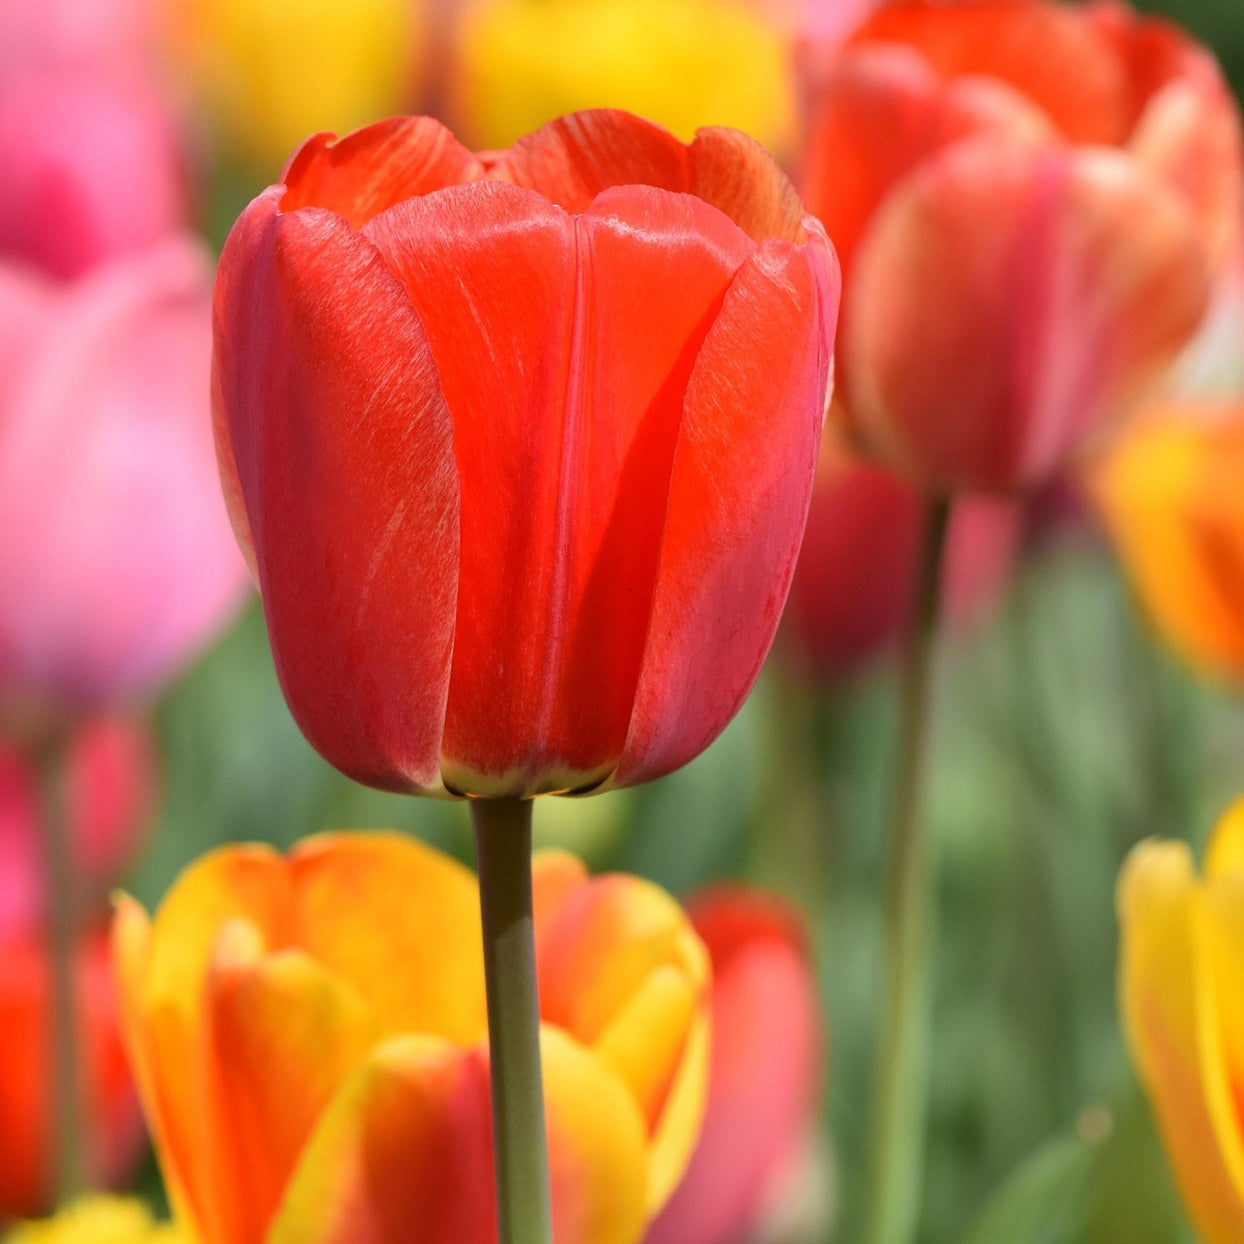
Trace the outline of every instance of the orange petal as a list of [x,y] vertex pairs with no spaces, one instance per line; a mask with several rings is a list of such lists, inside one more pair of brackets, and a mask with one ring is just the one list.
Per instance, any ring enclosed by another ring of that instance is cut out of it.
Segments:
[[[383,1043],[344,1086],[324,1117],[297,1171],[270,1237],[271,1244],[387,1244],[394,1239],[411,1239],[423,1244],[488,1244],[496,1239],[487,1059],[481,1048],[467,1050],[435,1038],[404,1036]],[[628,1093],[602,1064],[563,1033],[545,1028],[542,1037],[555,1234],[559,1244],[635,1244],[644,1224],[644,1140],[642,1123]]]
[[303,1147],[340,1084],[373,1044],[377,1024],[365,1000],[299,950],[267,953],[253,926],[234,922],[222,925],[208,979],[205,1045],[208,1054],[212,1101],[212,1146],[222,1160],[221,1178],[233,1184],[228,1202],[234,1215],[226,1236],[231,1241],[261,1244]]
[[1162,635],[1190,664],[1218,675],[1238,679],[1244,677],[1244,507],[1239,506],[1239,473],[1244,467],[1244,439],[1239,434],[1241,412],[1233,408],[1189,407],[1160,413],[1128,430],[1092,476],[1092,489],[1137,594]]
[[212,1092],[201,1057],[205,981],[220,925],[235,920],[253,925],[268,946],[283,945],[289,929],[289,886],[285,863],[270,847],[228,847],[207,855],[179,877],[150,925],[141,909],[125,899],[119,904],[114,940],[129,1043],[148,1119],[160,1143],[161,1157],[174,1202],[208,1244],[226,1240],[222,1225],[235,1210],[230,1191],[232,1174],[227,1163],[222,1167],[211,1142]]
[[484,1056],[437,1037],[407,1035],[384,1042],[347,1080],[322,1118],[297,1168],[268,1239],[271,1244],[385,1244],[404,1238],[424,1244],[486,1244],[495,1239],[488,1070]]
[[476,1041],[486,1028],[486,1018],[477,886],[471,873],[452,859],[410,837],[395,833],[324,834],[301,843],[289,856],[298,944],[328,972],[348,982],[374,1012],[383,1033],[421,1032],[465,1043]]

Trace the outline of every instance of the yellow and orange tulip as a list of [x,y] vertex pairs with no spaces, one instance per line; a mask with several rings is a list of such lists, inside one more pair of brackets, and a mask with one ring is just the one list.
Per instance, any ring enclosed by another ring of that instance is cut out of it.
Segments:
[[1244,1084],[1244,803],[1241,799],[1222,818],[1210,844],[1203,878],[1198,878],[1189,848],[1182,842],[1144,842],[1132,852],[1120,878],[1118,898],[1122,940],[1120,974],[1121,1004],[1132,1055],[1148,1092],[1189,1213],[1205,1244],[1236,1244],[1244,1238],[1244,1115],[1241,1111],[1241,1089]]
[[1244,464],[1244,404],[1237,402],[1177,407],[1152,415],[1130,429],[1094,474],[1092,487],[1134,589],[1160,633],[1185,660],[1204,672],[1233,681],[1244,680]]
[[[221,849],[186,870],[152,920],[133,900],[121,899],[113,934],[131,1055],[176,1214],[202,1244],[378,1244],[407,1239],[427,1244],[487,1244],[495,1238],[486,1014],[476,882],[466,868],[395,832],[310,838],[285,858],[263,845]],[[680,908],[662,890],[620,874],[590,880],[576,859],[546,852],[535,861],[535,921],[555,1230],[559,1244],[632,1244],[678,1182],[696,1140],[706,1092],[709,969],[706,951]]]

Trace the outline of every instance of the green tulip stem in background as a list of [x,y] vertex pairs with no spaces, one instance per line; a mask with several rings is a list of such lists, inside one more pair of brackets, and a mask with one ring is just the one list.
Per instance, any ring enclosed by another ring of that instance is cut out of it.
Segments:
[[918,1222],[926,1107],[934,875],[924,816],[925,769],[930,735],[932,665],[938,620],[942,564],[950,501],[939,498],[928,503],[917,575],[915,610],[901,669],[898,752],[890,839],[886,903],[886,984],[873,1112],[865,1244],[909,1244],[915,1238]]
[[42,836],[50,949],[54,1134],[56,1138],[56,1202],[63,1207],[80,1196],[86,1186],[82,1148],[83,1090],[80,1078],[79,1033],[74,964],[76,912],[74,872],[70,826],[67,756],[64,736],[59,733],[43,741],[37,749],[44,832]]
[[532,801],[511,799],[475,799],[471,803],[478,865],[489,1033],[499,1238],[500,1244],[552,1244],[551,1206],[539,1036],[539,1017],[532,902]]

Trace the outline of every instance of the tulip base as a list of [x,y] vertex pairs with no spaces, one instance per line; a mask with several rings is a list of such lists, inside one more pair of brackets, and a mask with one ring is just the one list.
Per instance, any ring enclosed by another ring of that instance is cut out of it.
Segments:
[[900,693],[900,734],[890,839],[886,905],[886,993],[877,1076],[864,1241],[868,1244],[908,1244],[916,1237],[926,1108],[926,1075],[930,998],[930,967],[933,927],[931,904],[934,876],[926,834],[923,801],[929,734],[932,662],[939,613],[942,562],[950,507],[946,498],[928,502],[916,589],[916,608],[903,659]]
[[479,799],[471,802],[478,865],[488,1017],[499,1244],[552,1244],[552,1223],[539,1035],[539,1017],[532,900],[532,801]]

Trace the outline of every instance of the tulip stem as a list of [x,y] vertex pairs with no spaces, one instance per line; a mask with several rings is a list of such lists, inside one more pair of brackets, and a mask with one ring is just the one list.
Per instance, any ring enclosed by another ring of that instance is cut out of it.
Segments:
[[539,1036],[539,1016],[532,901],[532,801],[478,799],[471,802],[479,875],[490,1053],[499,1244],[552,1244],[551,1206]]
[[915,613],[904,651],[901,672],[898,756],[890,836],[886,902],[886,996],[876,1082],[865,1238],[866,1244],[911,1244],[918,1226],[926,1108],[926,1070],[930,1020],[934,871],[926,835],[923,799],[929,737],[932,661],[939,614],[942,560],[949,513],[949,501],[937,498],[928,502],[917,574]]
[[43,742],[37,752],[42,807],[44,863],[50,967],[50,988],[53,1119],[56,1151],[55,1174],[55,1200],[62,1207],[79,1197],[86,1188],[81,1132],[84,1120],[78,1033],[78,1014],[74,966],[75,935],[77,918],[71,841],[67,755],[62,736]]

